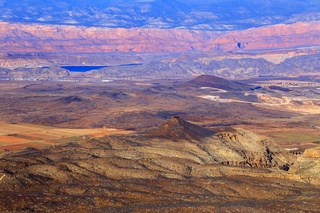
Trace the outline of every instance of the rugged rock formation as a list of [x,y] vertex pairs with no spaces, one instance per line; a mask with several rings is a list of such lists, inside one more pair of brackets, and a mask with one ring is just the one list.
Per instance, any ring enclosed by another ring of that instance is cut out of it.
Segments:
[[[212,131],[188,122],[178,117],[174,117],[159,127],[139,133],[128,135],[114,135],[98,139],[94,138],[62,145],[40,149],[34,149],[28,148],[18,152],[5,152],[0,155],[0,208],[1,212],[12,211],[45,211],[54,212],[69,209],[73,211],[118,211],[153,209],[159,208],[159,212],[165,209],[175,211],[187,208],[186,212],[194,212],[199,210],[199,202],[204,210],[232,210],[230,203],[236,202],[237,209],[244,210],[248,208],[253,208],[260,212],[269,209],[269,205],[282,202],[287,205],[276,205],[276,209],[281,211],[285,208],[309,209],[316,210],[320,207],[313,205],[314,201],[312,194],[318,193],[319,189],[286,179],[281,180],[276,177],[287,174],[274,166],[284,163],[290,163],[290,159],[276,149],[273,142],[262,139],[258,136],[243,130],[230,128],[220,132]],[[305,195],[310,199],[304,201],[309,205],[301,205],[300,201]],[[253,199],[259,203],[259,207],[246,202]]]
[[308,183],[313,183],[320,184],[320,147],[316,147],[314,148],[306,149],[304,153],[300,156],[299,156],[297,160],[289,171],[297,175]]

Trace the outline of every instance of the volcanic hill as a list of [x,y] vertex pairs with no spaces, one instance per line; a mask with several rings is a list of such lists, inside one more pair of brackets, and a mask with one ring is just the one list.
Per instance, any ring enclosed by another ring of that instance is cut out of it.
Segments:
[[211,87],[221,89],[223,90],[238,91],[248,90],[249,87],[246,85],[242,83],[233,82],[217,76],[209,75],[201,75],[183,84],[183,86],[195,87],[199,88],[200,87]]
[[210,130],[191,123],[184,120],[178,116],[175,116],[160,126],[154,129],[147,131],[146,134],[151,137],[162,138],[166,138],[174,141],[183,140],[198,140],[202,138],[212,136],[214,133]]

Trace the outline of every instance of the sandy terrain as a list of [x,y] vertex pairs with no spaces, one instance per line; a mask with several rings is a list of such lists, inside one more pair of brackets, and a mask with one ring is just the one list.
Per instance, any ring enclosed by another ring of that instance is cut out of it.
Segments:
[[[311,143],[318,141],[318,133],[309,133],[308,130],[315,126],[320,126],[318,115],[320,109],[318,97],[315,93],[317,88],[311,87],[298,87],[290,88],[290,92],[271,90],[267,87],[256,91],[251,90],[243,84],[244,90],[232,89],[235,84],[226,80],[221,80],[231,85],[226,89],[221,89],[227,85],[217,82],[220,78],[204,79],[192,84],[184,84],[189,80],[171,81],[160,81],[140,82],[122,81],[97,84],[91,83],[45,82],[11,81],[2,81],[0,85],[0,108],[4,109],[0,113],[0,150],[6,149],[11,150],[23,147],[27,144],[37,147],[66,142],[81,140],[83,136],[92,137],[99,137],[106,134],[123,133],[112,129],[141,130],[158,124],[175,115],[182,115],[187,119],[209,127],[226,126],[237,126],[245,125],[244,129],[249,129],[260,132],[259,128],[263,127],[267,130],[261,134],[275,138],[280,144],[299,143],[301,147],[305,142],[309,148]],[[307,131],[312,140],[304,140]],[[253,85],[259,85],[261,81],[252,80]],[[270,86],[279,82],[270,80]],[[300,83],[296,79],[295,84]]]
[[[320,116],[320,106],[315,104],[314,102],[316,102],[320,100],[320,99],[305,99],[307,98],[302,99],[302,101],[297,98],[284,96],[282,97],[274,97],[270,95],[258,94],[257,96],[262,103],[253,103],[257,106],[258,106],[266,108],[271,108],[278,109],[295,112],[307,114],[319,114]],[[295,101],[301,101],[301,103],[300,104],[296,103],[293,102]]]
[[9,150],[17,150],[26,147],[33,147],[37,148],[45,146],[52,145],[69,142],[82,140],[86,138],[93,137],[102,137],[106,135],[113,134],[127,134],[132,131],[119,130],[110,128],[80,129],[75,129],[57,128],[45,126],[38,125],[22,124],[7,124],[2,122],[0,125],[0,151]]

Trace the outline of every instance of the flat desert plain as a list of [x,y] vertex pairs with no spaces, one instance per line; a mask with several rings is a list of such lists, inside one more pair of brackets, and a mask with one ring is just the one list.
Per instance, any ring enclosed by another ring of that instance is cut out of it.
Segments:
[[39,125],[25,124],[10,124],[1,122],[0,125],[0,152],[7,150],[9,151],[13,151],[28,147],[37,148],[53,145],[61,144],[70,142],[81,141],[81,140],[93,137],[100,137],[112,134],[127,134],[133,131],[105,128],[79,129],[58,128]]

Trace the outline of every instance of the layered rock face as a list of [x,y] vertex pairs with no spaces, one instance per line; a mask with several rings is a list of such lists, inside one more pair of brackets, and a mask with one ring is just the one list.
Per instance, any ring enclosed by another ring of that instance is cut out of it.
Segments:
[[299,176],[299,178],[303,179],[308,183],[312,183],[319,184],[320,182],[320,147],[314,147],[316,148],[311,148],[304,151],[303,155],[299,156],[297,160],[292,168],[290,172],[295,174]]
[[320,40],[318,36],[320,29],[320,22],[298,23],[287,25],[282,24],[273,26],[257,28],[234,32],[222,33],[211,31],[198,30],[176,29],[136,28],[127,29],[123,28],[104,28],[50,25],[28,24],[16,24],[0,22],[0,46],[1,52],[133,52],[137,53],[176,52],[189,52],[198,51],[213,52],[266,50],[315,46],[320,45]]
[[148,137],[155,138],[166,138],[164,139],[178,142],[180,141],[187,142],[194,144],[203,151],[206,151],[198,157],[206,163],[217,163],[227,165],[256,167],[263,168],[276,167],[280,167],[288,163],[290,164],[292,160],[289,155],[281,151],[274,141],[268,139],[264,139],[261,137],[250,132],[240,129],[235,129],[231,128],[220,132],[216,132],[196,125],[186,121],[178,117],[174,117],[159,127],[148,131],[145,133]]

